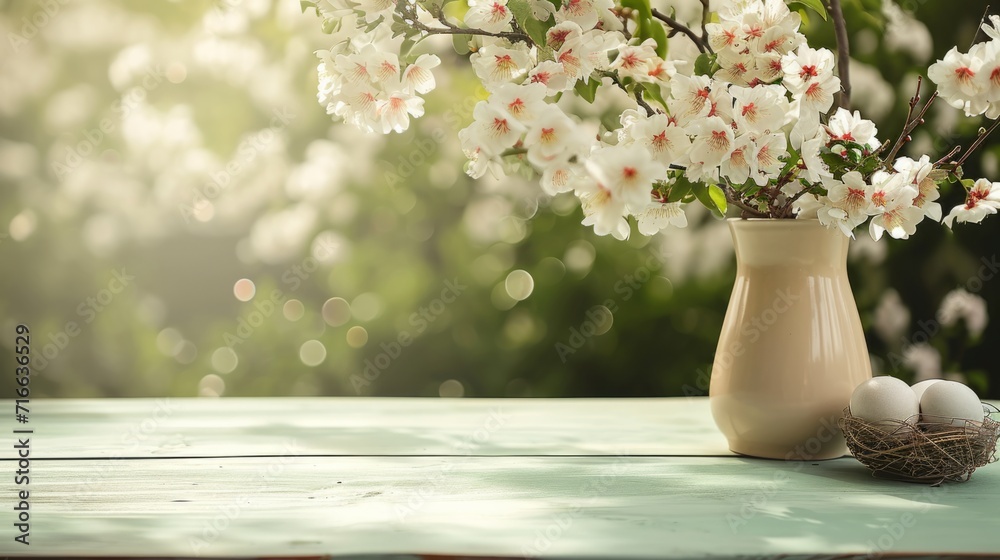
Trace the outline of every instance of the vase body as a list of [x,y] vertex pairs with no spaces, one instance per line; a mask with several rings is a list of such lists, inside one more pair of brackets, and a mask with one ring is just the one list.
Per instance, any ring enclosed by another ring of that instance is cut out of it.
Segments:
[[836,229],[828,229],[815,220],[751,220],[733,219],[729,221],[737,262],[737,273],[714,360],[710,385],[710,401],[713,418],[734,452],[757,457],[792,460],[832,459],[843,455],[848,451],[837,425],[855,387],[871,377],[870,361],[856,304],[847,276],[846,264],[849,239]]

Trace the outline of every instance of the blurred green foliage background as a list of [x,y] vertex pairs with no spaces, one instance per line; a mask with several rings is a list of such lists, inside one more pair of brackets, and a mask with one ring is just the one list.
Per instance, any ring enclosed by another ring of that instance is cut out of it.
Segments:
[[[482,94],[461,59],[446,56],[424,117],[402,135],[370,136],[330,121],[316,101],[316,50],[327,47],[316,16],[301,13],[297,2],[262,0],[144,2],[139,0],[2,1],[0,77],[0,264],[0,360],[13,366],[14,327],[21,322],[31,328],[35,397],[338,395],[477,396],[655,396],[703,394],[735,271],[726,224],[692,208],[689,229],[621,242],[592,235],[571,198],[546,199],[532,180],[472,181],[461,172],[463,159],[456,137]],[[933,353],[907,351],[950,290],[963,286],[985,299],[989,316],[1000,317],[1000,280],[969,281],[997,259],[1000,218],[952,232],[925,222],[911,240],[872,242],[862,231],[852,246],[850,272],[876,370],[904,377],[933,375]],[[967,50],[986,5],[978,2],[846,0],[853,52],[856,107],[879,124],[882,141],[895,139],[918,74],[955,44]],[[963,377],[985,397],[1000,398],[1000,372],[989,342],[1000,339],[1000,324],[993,322],[973,341],[961,322],[931,338],[942,361],[938,374]],[[910,146],[939,156],[974,137],[979,124],[940,103]],[[967,175],[1000,178],[996,138],[967,165]],[[699,1],[656,3],[690,21],[698,17]],[[814,19],[807,31],[814,44],[833,47],[832,30]],[[963,198],[952,191],[941,200],[946,211]],[[13,396],[12,375],[3,377],[2,390]]]

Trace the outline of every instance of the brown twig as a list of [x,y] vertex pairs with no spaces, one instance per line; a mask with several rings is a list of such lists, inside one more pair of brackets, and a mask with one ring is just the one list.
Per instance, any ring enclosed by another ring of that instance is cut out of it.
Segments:
[[[657,111],[646,102],[643,97],[641,91],[641,86],[636,85],[633,93],[637,102],[646,112],[648,117],[657,113]],[[617,86],[628,94],[628,89],[621,81],[616,73],[611,71],[601,71],[600,74],[611,79],[613,84]]]
[[652,116],[657,113],[643,98],[641,89],[637,86],[634,91],[634,96],[637,102],[646,112],[648,116]]
[[972,153],[982,145],[982,144],[989,135],[1000,126],[1000,119],[997,119],[990,127],[990,128],[980,133],[977,138],[969,148],[956,163],[956,166],[961,166]]
[[415,28],[429,35],[474,35],[495,37],[507,39],[514,42],[524,42],[529,45],[534,44],[527,34],[513,31],[509,32],[488,32],[484,30],[473,28],[462,28],[448,21],[443,12],[437,13],[437,20],[445,26],[440,28],[435,27],[431,27],[419,21],[415,14],[401,12],[405,22]]
[[849,70],[850,58],[849,39],[845,20],[843,14],[840,0],[828,0],[828,9],[834,24],[837,48],[837,60],[838,72],[841,83],[841,91],[837,96],[836,106],[848,109],[850,108],[851,84]]
[[702,42],[707,46],[709,45],[708,41],[708,37],[707,26],[709,18],[710,12],[709,0],[701,0],[702,8],[701,37]]
[[[919,94],[922,83],[922,78],[918,75],[916,92],[909,102],[908,107],[908,111],[905,124],[900,134],[887,157],[883,161],[890,167],[893,161],[903,145],[911,139],[910,134],[915,128],[924,122],[923,118],[931,105],[938,96],[937,90],[928,98],[924,105],[914,117],[913,113],[921,99]],[[879,151],[885,146],[883,145]]]
[[801,197],[809,192],[809,188],[804,188],[787,200],[782,209],[782,217],[787,218],[791,217],[791,214],[793,210],[794,203]]
[[739,208],[743,211],[745,218],[747,214],[753,217],[768,217],[768,214],[760,211],[748,205],[742,200],[742,196],[738,193],[729,184],[723,184],[723,190],[729,203],[730,203]]
[[651,12],[653,17],[663,22],[674,30],[684,34],[690,38],[696,45],[700,52],[704,53],[707,52],[711,54],[712,50],[707,41],[701,38],[688,27],[667,15],[654,8]]
[[979,24],[976,28],[976,32],[973,37],[970,44],[970,49],[974,46],[979,35],[982,31],[982,27],[985,23],[986,19],[989,14],[990,7],[991,6],[987,5],[982,16]]
[[957,145],[947,154],[935,162],[932,167],[936,168],[947,163],[950,159],[962,150],[962,146]]

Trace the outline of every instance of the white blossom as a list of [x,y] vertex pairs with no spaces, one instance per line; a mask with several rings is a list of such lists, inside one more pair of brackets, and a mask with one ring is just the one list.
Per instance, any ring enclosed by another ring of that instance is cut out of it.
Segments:
[[945,327],[953,327],[960,321],[964,322],[966,328],[973,339],[978,338],[984,331],[988,323],[988,315],[986,301],[980,296],[970,293],[960,288],[947,293],[937,312],[937,320]]
[[650,201],[646,207],[637,213],[637,229],[643,235],[653,235],[670,226],[682,228],[687,226],[687,219],[681,203],[677,202],[670,203],[654,201]]
[[961,223],[967,222],[974,223],[980,223],[986,216],[997,213],[997,209],[1000,208],[1000,183],[992,183],[986,179],[978,179],[967,194],[966,201],[963,205],[955,206],[944,219],[943,223],[951,228],[954,221]]
[[468,0],[469,8],[465,16],[465,24],[471,28],[481,29],[491,33],[510,31],[510,24],[513,18],[513,14],[507,6],[507,0]]

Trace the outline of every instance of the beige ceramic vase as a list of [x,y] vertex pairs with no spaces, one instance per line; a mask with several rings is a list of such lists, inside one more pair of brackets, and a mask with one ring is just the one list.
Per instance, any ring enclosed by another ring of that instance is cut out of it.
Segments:
[[715,422],[727,438],[731,451],[751,456],[791,460],[813,460],[840,457],[848,451],[836,425],[855,387],[871,377],[870,363],[861,323],[846,271],[846,261],[849,239],[838,230],[825,228],[817,220],[731,219],[729,224],[735,246],[737,274],[715,356],[710,385],[710,405]]

